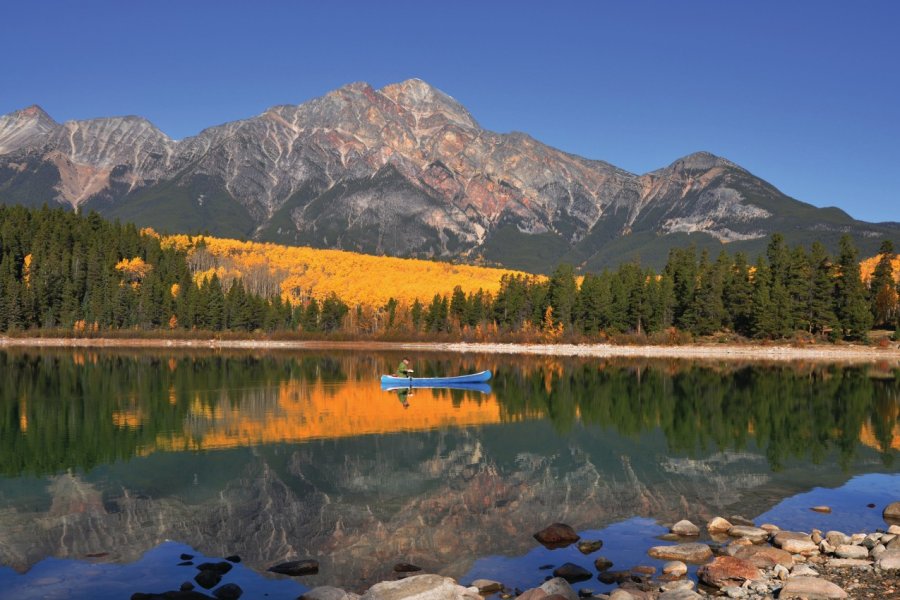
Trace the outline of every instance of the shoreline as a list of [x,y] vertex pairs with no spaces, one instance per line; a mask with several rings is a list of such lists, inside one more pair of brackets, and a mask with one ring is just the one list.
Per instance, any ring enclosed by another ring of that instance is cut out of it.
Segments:
[[752,361],[781,362],[804,361],[836,363],[865,363],[888,362],[900,365],[900,347],[878,348],[870,346],[833,346],[817,345],[801,347],[785,345],[737,344],[697,344],[680,346],[595,344],[545,344],[466,342],[417,342],[289,340],[216,339],[116,338],[74,338],[0,337],[0,348],[68,348],[91,349],[140,348],[271,350],[353,350],[435,352],[601,358],[652,358],[727,361]]

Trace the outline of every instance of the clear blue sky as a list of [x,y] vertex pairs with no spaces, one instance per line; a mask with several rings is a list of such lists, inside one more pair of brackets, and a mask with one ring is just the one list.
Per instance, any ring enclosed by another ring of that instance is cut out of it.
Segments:
[[122,114],[144,115],[174,139],[190,136],[209,126],[257,114],[274,104],[303,102],[352,81],[367,81],[376,87],[417,76],[460,100],[484,127],[500,132],[523,131],[552,146],[640,173],[660,167],[692,151],[707,150],[737,162],[796,198],[822,206],[835,205],[864,220],[900,220],[900,2],[889,0],[860,2],[683,0],[635,1],[393,2],[389,1],[243,2],[186,0],[42,2],[5,2],[0,10],[0,114],[37,102],[59,121]]

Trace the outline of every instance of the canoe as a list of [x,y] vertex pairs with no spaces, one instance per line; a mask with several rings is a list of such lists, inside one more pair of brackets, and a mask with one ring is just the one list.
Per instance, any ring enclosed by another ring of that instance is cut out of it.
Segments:
[[391,384],[391,385],[420,387],[427,386],[438,386],[444,384],[481,383],[488,381],[491,377],[491,371],[482,371],[482,372],[457,376],[447,377],[398,377],[390,375],[381,375],[381,385]]
[[418,385],[410,386],[406,379],[403,385],[390,383],[381,385],[381,390],[387,392],[395,392],[399,390],[410,390],[411,386],[417,389],[440,389],[463,390],[474,392],[479,392],[483,394],[490,394],[492,390],[490,385],[486,383],[454,383]]

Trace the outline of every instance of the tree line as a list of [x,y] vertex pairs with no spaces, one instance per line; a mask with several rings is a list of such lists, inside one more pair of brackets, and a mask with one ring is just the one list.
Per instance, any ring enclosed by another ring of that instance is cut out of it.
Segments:
[[248,286],[239,275],[223,279],[188,255],[203,252],[204,240],[180,245],[162,244],[159,236],[142,233],[134,225],[107,222],[94,213],[86,215],[60,210],[0,207],[0,331],[59,329],[86,332],[105,330],[300,331],[376,336],[438,335],[489,340],[508,335],[526,339],[589,339],[618,334],[692,336],[731,333],[754,339],[782,339],[801,333],[833,339],[865,340],[872,326],[899,330],[898,289],[893,270],[894,246],[889,240],[882,244],[879,260],[867,285],[861,277],[858,253],[849,235],[841,238],[838,256],[832,257],[821,243],[789,248],[781,234],[774,234],[764,254],[752,261],[743,254],[720,253],[715,258],[692,247],[673,249],[660,273],[631,261],[611,270],[579,276],[572,265],[561,265],[548,277],[505,274],[497,292],[464,290],[459,284],[450,294],[435,294],[429,301],[389,299],[383,306],[349,305],[335,291],[320,299],[309,293],[293,303],[284,299],[275,286]]

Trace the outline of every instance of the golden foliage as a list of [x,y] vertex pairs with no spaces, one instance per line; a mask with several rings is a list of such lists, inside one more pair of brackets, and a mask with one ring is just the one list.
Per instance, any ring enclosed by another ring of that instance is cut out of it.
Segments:
[[449,294],[457,284],[467,291],[483,290],[493,293],[499,290],[501,276],[505,274],[522,274],[515,271],[412,259],[373,256],[338,250],[326,250],[205,237],[193,237],[185,235],[173,235],[162,238],[163,246],[186,250],[198,281],[209,278],[214,272],[225,285],[235,278],[241,278],[247,290],[264,294],[271,287],[293,303],[303,302],[312,297],[323,299],[333,293],[352,306],[382,307],[391,297],[405,304],[412,304],[417,299],[428,299],[437,294]]
[[152,266],[139,257],[136,257],[131,259],[125,258],[120,261],[115,265],[115,269],[121,272],[127,282],[132,283],[136,283],[141,281],[148,275],[152,268]]
[[[860,264],[861,279],[865,282],[870,281],[876,267],[881,258],[880,254],[863,260]],[[896,281],[900,282],[900,255],[898,255],[892,260],[893,274]]]

